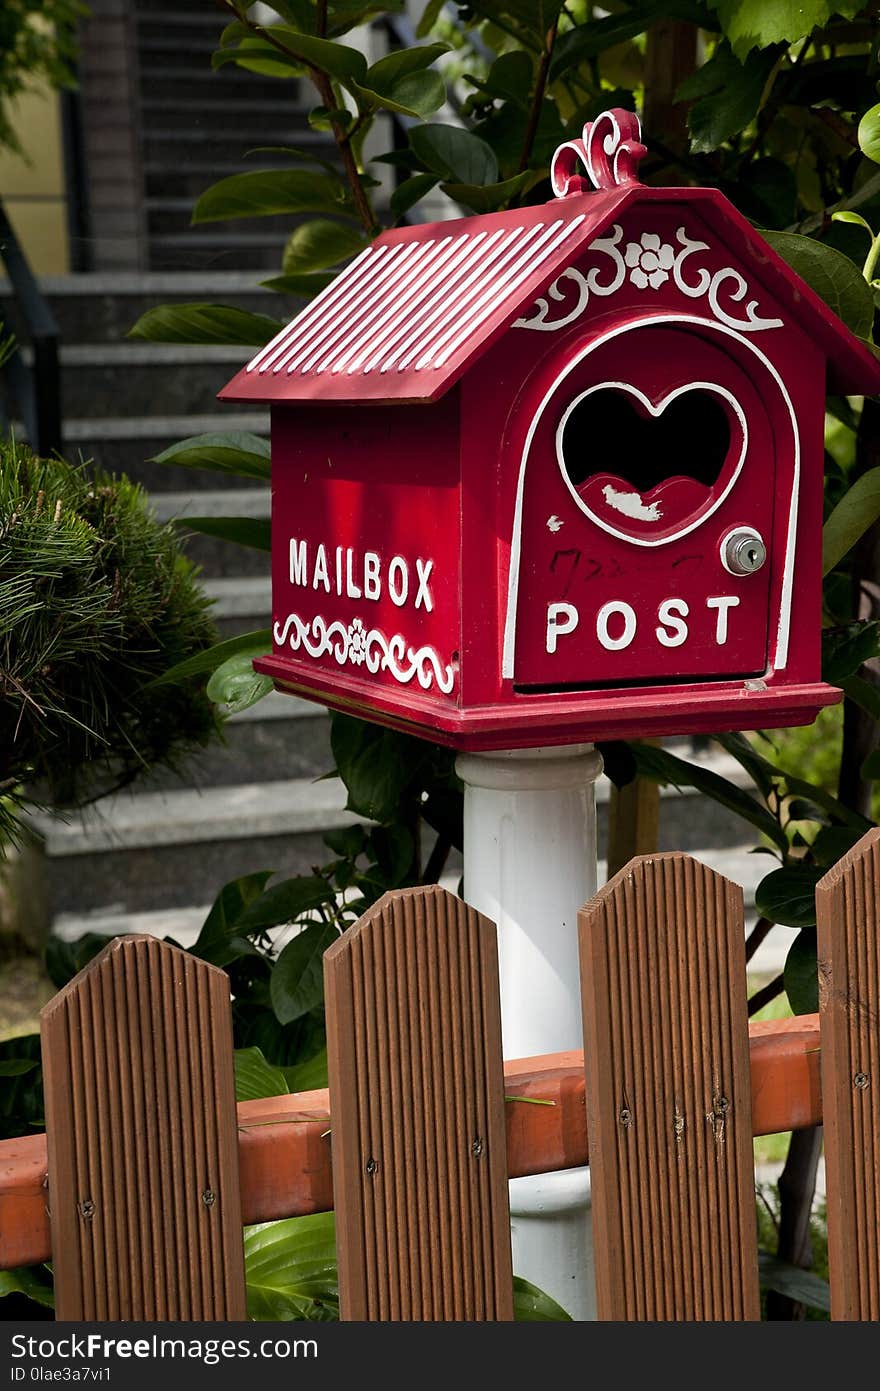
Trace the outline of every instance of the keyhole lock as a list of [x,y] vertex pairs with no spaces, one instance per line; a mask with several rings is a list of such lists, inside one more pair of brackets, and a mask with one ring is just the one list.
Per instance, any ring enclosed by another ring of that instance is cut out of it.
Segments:
[[750,575],[760,570],[765,563],[767,556],[766,547],[762,538],[756,530],[746,527],[740,527],[728,533],[721,543],[721,561],[730,574],[741,576]]

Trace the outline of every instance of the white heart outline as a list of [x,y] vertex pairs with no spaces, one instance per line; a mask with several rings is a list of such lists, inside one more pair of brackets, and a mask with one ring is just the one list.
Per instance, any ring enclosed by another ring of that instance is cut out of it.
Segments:
[[[557,462],[564,481],[579,509],[608,534],[632,544],[645,547],[655,547],[671,543],[685,536],[698,527],[716,511],[728,496],[742,470],[748,448],[748,427],[745,414],[739,401],[728,389],[717,383],[701,381],[684,384],[670,392],[655,406],[640,390],[629,383],[614,381],[604,381],[590,387],[572,400],[563,414],[556,431],[556,446]],[[653,418],[659,418],[669,404],[684,394],[697,390],[713,392],[726,400],[738,419],[742,432],[742,446],[738,460],[724,489],[707,510],[701,511],[693,521],[675,532],[653,537],[635,536],[610,524],[595,513],[581,498],[566,469],[562,445],[562,437],[570,415],[583,400],[601,390],[615,390],[625,392],[639,401]]]

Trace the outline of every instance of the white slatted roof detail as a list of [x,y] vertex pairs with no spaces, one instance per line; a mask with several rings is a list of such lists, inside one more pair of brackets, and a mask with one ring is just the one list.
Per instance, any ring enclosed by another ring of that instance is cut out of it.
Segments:
[[433,224],[424,239],[381,240],[365,250],[305,309],[249,362],[246,373],[308,377],[419,372],[446,366],[484,324],[510,301],[514,312],[519,302],[519,290],[586,220],[583,215],[511,222],[489,229],[489,218],[472,219],[474,229],[443,234],[443,224]]

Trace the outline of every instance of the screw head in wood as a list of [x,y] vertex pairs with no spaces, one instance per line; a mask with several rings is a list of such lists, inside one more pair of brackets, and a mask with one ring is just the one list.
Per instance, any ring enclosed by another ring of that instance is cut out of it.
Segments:
[[202,1193],[202,1203],[208,1208],[214,1204],[216,1196],[214,1192],[209,1188]]
[[369,1157],[365,1164],[365,1170],[367,1174],[374,1175],[377,1171],[379,1166],[377,1160],[373,1157]]
[[632,1112],[627,1108],[622,1108],[619,1113],[619,1121],[621,1125],[625,1127],[630,1125],[632,1122]]
[[478,1137],[472,1142],[471,1149],[472,1155],[475,1157],[480,1157],[483,1152],[484,1146],[482,1138]]
[[863,1072],[859,1072],[854,1075],[853,1081],[856,1088],[864,1090],[869,1086],[869,1078],[867,1074]]
[[83,1199],[77,1205],[81,1216],[86,1220],[92,1220],[95,1214],[95,1203],[90,1199]]

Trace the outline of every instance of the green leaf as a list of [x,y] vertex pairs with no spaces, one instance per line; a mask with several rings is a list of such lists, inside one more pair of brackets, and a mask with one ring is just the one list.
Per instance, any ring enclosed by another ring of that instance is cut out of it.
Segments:
[[401,182],[395,189],[391,195],[390,204],[391,211],[395,219],[399,219],[412,207],[430,192],[439,182],[439,176],[435,174],[419,173]]
[[773,788],[772,768],[757,752],[750,740],[743,733],[726,733],[714,736],[723,749],[738,761],[752,779],[763,798],[767,798]]
[[505,181],[486,185],[478,185],[449,182],[442,183],[443,191],[454,200],[470,208],[478,214],[496,211],[502,208],[530,182],[533,176],[528,170]]
[[815,888],[823,872],[818,866],[810,864],[796,864],[774,870],[759,883],[755,892],[755,903],[758,913],[776,923],[791,927],[801,927],[814,926],[816,921]]
[[430,44],[410,46],[390,53],[380,59],[369,68],[363,80],[364,84],[377,92],[389,92],[402,77],[428,68],[437,58],[450,51],[448,43],[435,42]]
[[295,61],[300,62],[345,84],[351,79],[361,80],[367,69],[367,61],[360,50],[334,41],[320,38],[285,25],[265,25],[265,32],[281,43]]
[[232,939],[240,935],[237,924],[247,906],[260,897],[268,881],[275,871],[267,870],[252,873],[228,882],[221,890],[214,902],[191,950],[192,954],[214,965],[225,966],[242,953],[230,947]]
[[113,939],[111,935],[86,932],[70,942],[51,934],[47,942],[45,952],[45,962],[47,973],[57,989],[61,989],[71,980]]
[[862,832],[854,828],[847,827],[827,826],[821,828],[811,845],[811,854],[824,871],[831,867],[861,839]]
[[[32,1059],[34,1067],[26,1072],[18,1072],[8,1077],[0,1089],[0,1140],[33,1133],[33,1129],[44,1129],[42,1074],[41,1064],[41,1039],[38,1033],[14,1037],[0,1042],[0,1057],[3,1061]],[[100,944],[107,942],[106,936]]]
[[245,1269],[249,1319],[268,1321],[338,1319],[338,1287],[334,1213],[328,1212],[245,1227],[244,1238]]
[[270,481],[270,444],[267,439],[245,432],[225,432],[221,433],[208,433],[187,438],[172,445],[158,455],[152,457],[151,462],[206,469]]
[[692,150],[696,153],[705,153],[716,149],[732,136],[742,131],[753,121],[762,104],[769,79],[778,61],[779,54],[776,48],[749,55],[744,63],[739,61],[726,44],[720,44],[709,61],[679,87],[676,93],[676,100],[696,100],[688,116]]
[[55,1304],[53,1282],[45,1266],[34,1266],[9,1269],[0,1271],[0,1297],[15,1294],[23,1295],[46,1308],[53,1309]]
[[357,229],[345,223],[323,218],[309,221],[296,228],[289,238],[283,254],[282,266],[285,278],[337,265],[364,249],[370,243]]
[[792,1265],[765,1251],[759,1250],[758,1256],[760,1285],[764,1289],[773,1291],[797,1302],[830,1314],[830,1285],[814,1272]]
[[880,517],[880,467],[875,467],[860,475],[834,508],[823,526],[822,539],[822,567],[824,576],[835,568],[869,527]]
[[303,915],[333,901],[334,895],[326,880],[319,876],[294,876],[273,886],[248,904],[237,923],[238,931],[249,934],[298,921]]
[[764,230],[762,234],[770,245],[859,338],[869,339],[872,332],[874,309],[871,291],[859,270],[847,256],[831,247],[815,240],[795,233]]
[[787,955],[783,972],[783,982],[792,1011],[796,1014],[807,1014],[819,1012],[818,992],[817,941],[815,928],[804,927],[792,943]]
[[192,215],[192,224],[199,224],[220,220],[302,212],[343,213],[351,200],[342,182],[336,177],[308,170],[275,170],[250,171],[230,176],[209,187],[197,200]]
[[192,954],[213,965],[227,965],[243,954],[234,940],[242,937],[237,924],[248,904],[259,898],[274,873],[274,869],[258,869],[254,874],[246,874],[225,884],[215,898],[213,904],[191,949]]
[[348,791],[347,809],[375,821],[390,822],[399,820],[402,808],[415,780],[431,757],[431,747],[423,741],[346,716],[334,713],[331,719],[331,745],[337,771]]
[[0,1059],[0,1077],[22,1076],[35,1069],[38,1065],[36,1059],[18,1058]]
[[417,26],[416,33],[416,38],[424,38],[428,36],[440,16],[447,0],[428,0]]
[[633,743],[631,747],[634,755],[638,774],[663,784],[670,783],[678,788],[692,786],[745,820],[764,834],[781,850],[788,851],[788,839],[775,819],[757,800],[728,780],[709,770],[681,759],[666,750],[649,744]]
[[339,936],[335,928],[322,922],[315,922],[297,934],[281,953],[272,972],[270,983],[270,997],[275,1014],[281,1024],[288,1024],[304,1015],[320,1004],[323,998],[323,953]]
[[224,707],[224,713],[230,715],[249,708],[273,691],[274,684],[271,678],[256,672],[253,667],[253,656],[245,652],[232,655],[213,672],[206,687],[206,693],[209,700]]
[[287,275],[270,278],[260,282],[261,286],[281,294],[292,295],[309,299],[315,296],[332,283],[335,278],[335,273],[311,273],[299,275]]
[[303,71],[302,63],[283,53],[268,42],[253,35],[247,35],[235,46],[223,47],[212,53],[211,66],[215,70],[233,63],[244,70],[263,76],[285,79],[301,76]]
[[880,103],[870,108],[861,118],[858,128],[858,140],[861,151],[868,158],[875,162],[880,164]]
[[873,241],[873,232],[867,221],[860,214],[847,210],[832,212],[832,221],[847,223],[860,226],[864,229]]
[[498,181],[498,164],[493,150],[486,142],[469,132],[458,127],[437,123],[430,123],[412,128],[409,133],[410,145],[426,168],[439,174],[447,180],[468,185],[489,185]]
[[243,654],[250,659],[268,654],[272,640],[270,629],[266,629],[242,634],[224,641],[204,650],[178,664],[151,682],[147,688],[189,679],[194,676],[215,671],[232,656]]
[[322,839],[329,849],[338,855],[347,858],[353,858],[364,852],[367,841],[367,832],[363,825],[358,824],[350,826],[334,828],[324,833]]
[[846,697],[857,705],[876,721],[880,722],[880,688],[863,678],[856,675],[852,675],[844,680],[841,684]]
[[179,528],[269,552],[271,548],[271,525],[269,520],[264,518],[236,517],[194,517],[183,516],[174,519],[174,525]]
[[432,71],[411,73],[398,80],[387,94],[382,94],[381,101],[383,107],[424,118],[439,110],[446,100],[446,85],[440,73]]
[[839,685],[847,678],[856,673],[865,662],[880,654],[880,621],[871,620],[854,622],[841,627],[826,628],[822,630],[822,678],[830,684]]
[[516,1321],[571,1321],[571,1316],[549,1295],[519,1276],[514,1276],[513,1282],[514,1304],[514,1317]]
[[270,317],[228,306],[196,303],[163,305],[146,311],[128,332],[128,337],[163,343],[266,345],[283,327],[283,322]]
[[234,1050],[234,1065],[236,1101],[246,1101],[286,1094],[289,1090],[284,1072],[268,1062],[258,1046]]
[[328,1087],[328,1061],[326,1046],[308,1059],[283,1069],[289,1092],[299,1092],[316,1090]]
[[845,0],[709,0],[710,6],[716,11],[723,30],[737,55],[742,59],[755,48],[762,49],[777,43],[792,43],[808,35],[815,27],[825,25],[832,15],[845,12]]
[[599,19],[576,25],[558,37],[554,46],[548,79],[553,83],[573,67],[595,58],[608,49],[632,39],[643,33],[659,18],[668,17],[669,3],[651,3],[627,8],[623,13],[607,15]]

